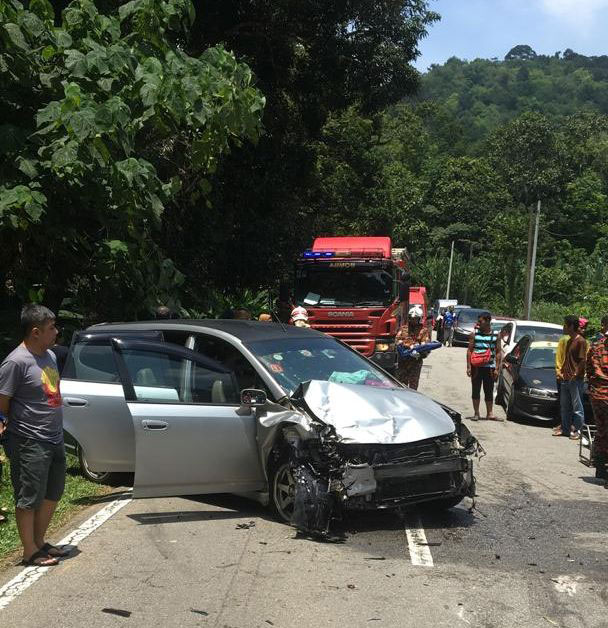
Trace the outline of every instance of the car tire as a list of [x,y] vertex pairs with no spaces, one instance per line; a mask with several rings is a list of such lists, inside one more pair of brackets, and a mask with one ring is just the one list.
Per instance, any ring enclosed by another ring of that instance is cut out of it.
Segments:
[[106,484],[110,482],[114,474],[110,472],[94,472],[89,467],[81,447],[79,445],[78,450],[78,457],[82,475],[88,480],[94,483],[101,484]]
[[282,456],[273,467],[270,471],[270,506],[273,513],[278,520],[284,523],[291,524],[295,499],[295,482],[287,456]]

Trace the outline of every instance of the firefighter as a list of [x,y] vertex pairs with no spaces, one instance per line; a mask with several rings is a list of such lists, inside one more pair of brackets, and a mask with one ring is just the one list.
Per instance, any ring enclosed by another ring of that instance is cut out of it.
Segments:
[[596,477],[605,480],[604,487],[608,489],[608,314],[601,319],[601,332],[592,344],[587,355],[586,371],[589,384],[589,391],[596,424],[596,434],[593,445]]
[[[407,322],[400,327],[396,335],[396,344],[402,346],[407,349],[411,349],[418,345],[429,342],[430,338],[427,326],[423,324],[423,311],[421,305],[414,305],[409,308]],[[408,357],[399,357],[397,369],[397,376],[398,380],[412,389],[417,391],[421,372],[422,361],[428,354],[414,352],[412,356]]]

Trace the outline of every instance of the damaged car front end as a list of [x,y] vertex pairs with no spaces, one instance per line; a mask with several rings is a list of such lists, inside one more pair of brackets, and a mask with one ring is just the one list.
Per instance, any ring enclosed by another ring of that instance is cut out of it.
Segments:
[[278,515],[305,533],[328,536],[332,520],[340,518],[344,511],[395,509],[414,504],[427,503],[443,508],[455,507],[464,497],[476,495],[472,459],[483,450],[462,422],[459,414],[410,389],[372,385],[367,386],[312,380],[300,385],[288,400],[289,410],[282,407],[277,413],[269,412],[260,418],[261,427],[269,430],[266,441],[274,444],[268,458],[269,480],[272,503]]

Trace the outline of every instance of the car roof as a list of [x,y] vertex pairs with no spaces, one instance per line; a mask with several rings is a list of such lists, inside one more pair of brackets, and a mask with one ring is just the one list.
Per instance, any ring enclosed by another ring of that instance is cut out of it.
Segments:
[[515,322],[519,325],[524,325],[534,327],[534,326],[539,327],[552,328],[559,329],[563,329],[563,326],[558,324],[539,321],[523,320],[517,319]]
[[557,348],[558,344],[558,342],[554,341],[534,341],[530,343],[530,348]]
[[106,332],[160,330],[203,332],[207,330],[220,331],[235,337],[244,342],[263,340],[308,337],[314,336],[327,338],[326,334],[311,329],[276,323],[242,320],[204,319],[206,320],[179,319],[175,320],[160,320],[129,322],[105,323],[97,324],[87,328],[86,332]]

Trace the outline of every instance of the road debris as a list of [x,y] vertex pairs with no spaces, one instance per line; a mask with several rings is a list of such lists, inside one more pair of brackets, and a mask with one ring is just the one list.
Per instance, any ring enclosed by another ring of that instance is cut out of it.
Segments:
[[255,521],[250,521],[247,523],[240,523],[235,526],[235,529],[249,529],[255,527],[256,525]]
[[120,609],[108,608],[103,608],[101,612],[105,613],[128,618],[132,615],[131,611],[124,610]]

